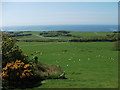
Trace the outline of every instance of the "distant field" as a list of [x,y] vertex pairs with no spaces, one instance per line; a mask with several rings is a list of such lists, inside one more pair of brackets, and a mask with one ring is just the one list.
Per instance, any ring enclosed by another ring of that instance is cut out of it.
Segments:
[[[41,53],[42,54],[38,55],[40,61],[47,64],[55,64],[60,65],[65,72],[66,72],[66,77],[69,79],[51,79],[43,81],[43,83],[41,86],[30,89],[32,90],[40,88],[117,88],[118,86],[118,51],[115,51],[113,47],[115,43],[111,42],[18,42],[18,44],[26,54],[30,55],[31,54],[35,51],[40,51]],[[89,33],[91,32],[83,33],[79,32],[78,34],[85,35],[95,35],[95,33]],[[36,38],[39,36],[35,36],[39,34],[37,32],[33,32],[35,37],[32,38]],[[73,32],[72,33],[77,35],[77,33]],[[103,35],[107,33],[100,32],[104,34]],[[99,35],[100,34],[96,32],[96,34],[97,34]]]
[[66,41],[64,42],[68,41],[75,40],[73,39],[80,40],[84,40],[82,41],[87,40],[117,40],[118,38],[118,36],[116,36],[120,33],[108,32],[96,32],[90,31],[92,32],[88,31],[90,32],[76,31],[23,31],[15,32],[15,31],[8,34],[16,37],[14,38],[17,38],[17,40],[24,41],[24,40],[28,40],[28,41],[30,40],[35,42],[35,40],[38,41],[51,41],[49,42],[54,41]]

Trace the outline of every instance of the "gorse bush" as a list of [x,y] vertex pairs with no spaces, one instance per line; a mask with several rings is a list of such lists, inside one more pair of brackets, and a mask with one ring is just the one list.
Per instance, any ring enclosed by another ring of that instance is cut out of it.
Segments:
[[21,62],[21,60],[16,60],[15,62],[7,63],[7,65],[2,69],[2,73],[1,77],[2,75],[2,80],[7,80],[18,81],[16,80],[31,78],[32,77],[33,79],[34,75],[33,77],[34,74],[32,68],[33,67],[29,64],[25,64],[24,62]]
[[[29,85],[31,85],[32,82],[37,83],[41,81],[42,80],[43,80],[40,76],[40,74],[35,72],[38,72],[36,71],[34,65],[35,67],[34,63],[35,64],[33,60],[29,58],[28,57],[27,55],[23,54],[22,50],[19,47],[16,43],[16,40],[8,36],[7,34],[3,33],[2,38],[3,42],[2,43],[2,72],[0,75],[1,77],[2,75],[3,87],[7,88],[6,87],[8,86],[9,87],[13,86],[11,87],[21,86],[21,84],[26,83]],[[8,84],[12,83],[12,85],[10,85]],[[28,81],[33,81],[31,82]],[[35,59],[36,61],[36,58]],[[37,64],[37,61],[36,62]]]
[[8,37],[8,35],[3,33],[2,38],[3,43],[2,41],[2,48],[1,46],[2,52],[2,67],[5,67],[8,62],[10,63],[11,62],[15,62],[16,60],[20,60],[25,63],[28,63],[28,56],[24,54],[23,53],[21,49],[19,48],[20,47],[15,44],[16,42],[16,40],[12,38]]

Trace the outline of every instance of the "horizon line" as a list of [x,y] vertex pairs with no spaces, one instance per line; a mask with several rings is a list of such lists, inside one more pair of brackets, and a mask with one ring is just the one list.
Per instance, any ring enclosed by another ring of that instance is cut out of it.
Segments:
[[119,25],[117,24],[48,24],[44,25],[40,24],[42,25],[13,25],[1,26],[0,27],[10,27],[14,26],[12,27],[17,26],[42,26],[53,25],[57,25],[55,26],[59,25],[57,26],[62,25]]

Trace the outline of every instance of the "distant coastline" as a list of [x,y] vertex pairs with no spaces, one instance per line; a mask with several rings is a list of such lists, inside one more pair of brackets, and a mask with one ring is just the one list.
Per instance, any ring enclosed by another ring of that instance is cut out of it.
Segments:
[[70,31],[118,31],[118,25],[30,25],[28,26],[8,26],[2,27],[2,31],[57,31],[61,30]]

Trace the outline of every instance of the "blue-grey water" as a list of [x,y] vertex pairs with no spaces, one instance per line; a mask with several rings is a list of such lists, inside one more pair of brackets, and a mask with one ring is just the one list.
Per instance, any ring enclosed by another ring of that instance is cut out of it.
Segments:
[[31,25],[32,26],[10,26],[4,27],[3,26],[2,31],[56,31],[60,30],[73,31],[117,31],[118,30],[118,26],[116,25],[39,25],[35,26]]

